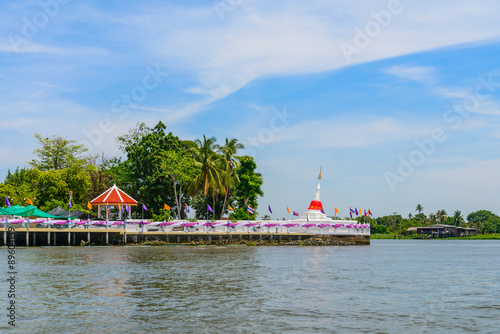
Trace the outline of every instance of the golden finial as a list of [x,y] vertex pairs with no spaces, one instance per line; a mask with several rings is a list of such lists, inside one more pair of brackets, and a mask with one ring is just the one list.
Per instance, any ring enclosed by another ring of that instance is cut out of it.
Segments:
[[321,165],[320,168],[320,172],[318,178],[319,180],[322,179],[322,173],[321,175],[322,167]]

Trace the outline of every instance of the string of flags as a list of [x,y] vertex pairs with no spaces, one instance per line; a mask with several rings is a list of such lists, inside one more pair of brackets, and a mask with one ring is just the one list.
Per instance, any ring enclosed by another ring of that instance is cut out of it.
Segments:
[[[349,213],[351,220],[353,217],[353,215],[359,216],[372,217],[373,215],[370,209],[361,209],[349,207]],[[118,210],[124,212],[124,211],[129,212],[131,207],[125,202],[123,207],[119,202],[118,204]],[[291,213],[295,216],[299,216],[299,212],[290,210],[289,206],[287,206],[286,209],[289,214]],[[252,214],[255,214],[255,209],[248,205],[246,211]],[[10,208],[11,204],[6,195],[5,198],[5,205]],[[88,200],[86,207],[91,211],[93,207],[92,204]],[[334,207],[334,216],[336,217],[340,212],[337,207]],[[211,206],[207,203],[207,211],[214,213],[214,211]],[[191,211],[187,203],[185,205],[185,211],[189,214]],[[171,210],[170,206],[164,203],[164,210]],[[142,203],[142,209],[145,211],[149,211],[144,203]],[[33,205],[33,201],[29,198],[27,198],[28,205]],[[270,214],[273,214],[272,208],[268,204],[268,210]],[[110,206],[108,203],[106,206],[106,210],[109,214],[110,210]],[[230,205],[228,205],[228,211],[234,211],[233,207]],[[68,203],[69,208],[72,208],[71,198]],[[325,213],[324,209],[322,206],[321,211],[324,215]],[[308,214],[307,216],[307,222],[308,220]]]

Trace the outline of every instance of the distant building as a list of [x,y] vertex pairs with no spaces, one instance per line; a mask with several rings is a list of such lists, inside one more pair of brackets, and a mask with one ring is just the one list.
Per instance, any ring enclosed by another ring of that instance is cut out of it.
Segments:
[[466,228],[449,225],[439,224],[432,225],[423,227],[412,227],[408,228],[407,232],[411,233],[415,233],[419,235],[426,235],[429,237],[437,238],[456,237],[463,237],[475,235],[477,234],[478,230],[473,228]]

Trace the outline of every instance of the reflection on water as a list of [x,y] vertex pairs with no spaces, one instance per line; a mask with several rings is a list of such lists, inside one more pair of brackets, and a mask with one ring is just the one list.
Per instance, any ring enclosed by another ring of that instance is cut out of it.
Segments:
[[[371,246],[355,247],[167,247],[35,248],[18,250],[18,306],[17,330],[26,333],[68,333],[72,332],[103,333],[125,332],[130,333],[170,332],[175,333],[226,333],[337,332],[426,333],[467,331],[496,333],[500,311],[499,265],[500,245],[492,241],[415,241],[373,240]],[[6,258],[6,250],[1,250],[0,254]],[[5,319],[0,328],[7,328]],[[4,292],[8,285],[2,282]]]

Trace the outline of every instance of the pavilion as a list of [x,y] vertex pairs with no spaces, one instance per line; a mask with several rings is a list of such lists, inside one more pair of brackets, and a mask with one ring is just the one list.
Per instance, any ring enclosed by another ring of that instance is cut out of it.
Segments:
[[[125,204],[129,206],[137,206],[138,202],[130,196],[124,192],[113,183],[113,186],[97,197],[91,201],[90,200],[91,205],[96,205],[98,208],[98,218],[101,218],[101,206],[125,206]],[[122,212],[123,211],[119,210],[119,219],[122,219]],[[131,219],[131,209],[128,212],[128,218]],[[106,210],[106,220],[108,220],[108,214],[108,210]]]

